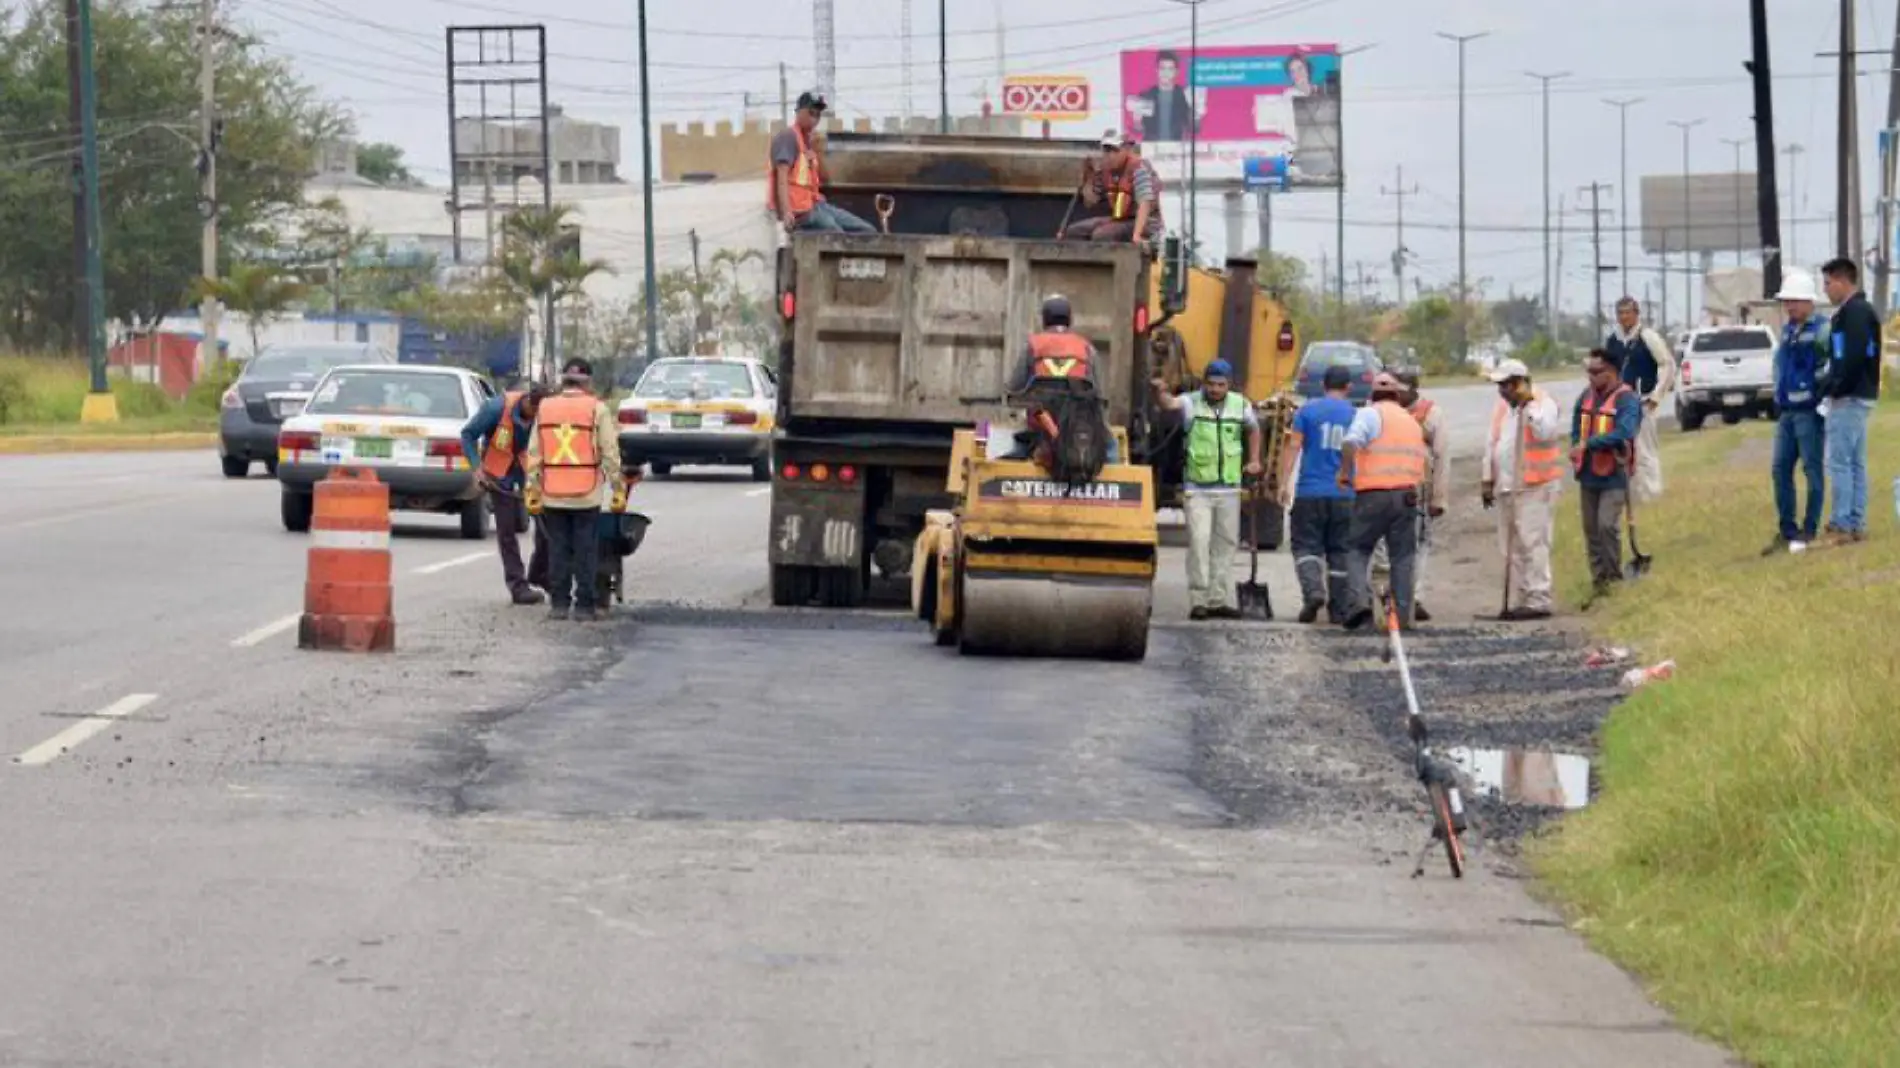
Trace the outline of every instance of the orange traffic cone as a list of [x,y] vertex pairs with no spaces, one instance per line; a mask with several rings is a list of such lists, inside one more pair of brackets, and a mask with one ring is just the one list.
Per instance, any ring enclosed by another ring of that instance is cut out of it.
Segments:
[[300,648],[360,652],[385,652],[394,650],[394,634],[389,489],[370,471],[338,467],[316,487],[308,556],[305,610],[299,625]]

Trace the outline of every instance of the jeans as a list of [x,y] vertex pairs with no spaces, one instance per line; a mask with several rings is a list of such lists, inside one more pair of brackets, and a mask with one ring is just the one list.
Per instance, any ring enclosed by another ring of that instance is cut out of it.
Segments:
[[1419,528],[1418,498],[1416,489],[1361,490],[1354,501],[1350,537],[1348,619],[1364,611],[1375,611],[1370,587],[1372,554],[1382,539],[1386,544],[1390,565],[1390,587],[1396,599],[1400,620],[1409,621],[1412,615]]
[[497,545],[503,568],[505,582],[511,593],[520,594],[532,586],[546,586],[548,582],[548,566],[549,545],[544,523],[539,516],[531,520],[532,540],[532,554],[524,569],[517,532],[525,505],[517,493],[491,491],[489,495],[495,517]]
[[[1778,420],[1773,457],[1772,475],[1780,536],[1787,541],[1812,541],[1819,531],[1824,500],[1824,444],[1825,422],[1816,411],[1781,411]],[[1804,472],[1808,495],[1803,521],[1797,526],[1795,519],[1797,494],[1794,475],[1798,459]]]
[[1825,421],[1827,479],[1832,485],[1831,526],[1836,530],[1849,533],[1865,533],[1868,492],[1866,465],[1867,421],[1872,410],[1872,403],[1858,398],[1835,398],[1828,401],[1829,411]]
[[1191,608],[1216,609],[1237,608],[1237,592],[1232,566],[1238,540],[1241,500],[1238,490],[1197,490],[1190,487],[1186,492],[1186,512],[1189,535],[1188,567],[1189,602]]
[[599,507],[584,509],[545,509],[542,518],[550,545],[549,584],[547,591],[553,608],[596,609],[596,576],[599,552]]
[[1351,498],[1295,498],[1289,517],[1291,549],[1304,604],[1326,604],[1330,622],[1342,623],[1347,615],[1348,559],[1353,503]]
[[795,229],[805,232],[838,232],[868,234],[875,234],[879,232],[877,228],[852,213],[826,202],[820,202],[809,212],[797,220]]
[[1622,580],[1621,520],[1626,507],[1628,490],[1622,487],[1602,488],[1583,486],[1580,491],[1582,524],[1594,585],[1602,586]]

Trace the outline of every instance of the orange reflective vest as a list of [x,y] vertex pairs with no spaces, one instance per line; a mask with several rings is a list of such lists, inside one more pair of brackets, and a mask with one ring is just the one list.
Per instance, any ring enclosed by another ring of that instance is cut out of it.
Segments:
[[[1561,478],[1565,470],[1561,438],[1538,439],[1531,436],[1530,422],[1527,416],[1522,421],[1522,446],[1521,457],[1522,469],[1517,476],[1522,487],[1532,487],[1548,484]],[[1510,410],[1510,405],[1500,397],[1495,404],[1491,422],[1490,443],[1495,455],[1502,441],[1503,429]],[[1549,401],[1548,395],[1540,389],[1533,388],[1532,404],[1542,404]]]
[[[1132,160],[1116,174],[1103,176],[1106,187],[1111,219],[1118,221],[1133,219],[1139,206],[1136,196],[1136,182],[1137,172],[1146,165],[1144,161]],[[1151,167],[1149,172],[1155,195],[1150,214],[1152,221],[1151,226],[1159,223],[1162,185],[1159,175]]]
[[499,423],[487,441],[482,458],[481,470],[492,478],[501,479],[510,475],[517,464],[520,445],[515,436],[515,416],[519,402],[525,394],[520,391],[512,391],[504,394],[504,404]]
[[1356,451],[1354,470],[1355,491],[1414,489],[1424,482],[1428,465],[1428,454],[1421,425],[1405,408],[1392,401],[1379,401],[1373,404],[1381,419],[1381,432],[1369,445]]
[[601,485],[600,458],[596,437],[598,400],[584,393],[563,393],[544,399],[539,405],[535,427],[540,455],[542,496],[552,499],[581,499],[596,495]]
[[1084,379],[1089,378],[1092,355],[1091,346],[1085,338],[1068,331],[1046,331],[1031,335],[1028,340],[1032,361],[1032,374],[1033,378]]
[[[801,217],[809,212],[824,199],[820,192],[820,170],[818,157],[803,129],[795,125],[791,128],[798,141],[798,158],[790,168],[787,182],[790,201],[790,210],[793,216]],[[768,160],[767,207],[775,215],[779,214],[777,165]]]
[[1580,433],[1585,455],[1577,469],[1580,474],[1586,461],[1592,476],[1605,477],[1615,474],[1619,463],[1632,473],[1635,468],[1635,451],[1633,442],[1612,450],[1590,449],[1586,445],[1593,437],[1614,431],[1617,403],[1622,396],[1634,394],[1627,384],[1620,384],[1609,395],[1599,395],[1593,391],[1587,393],[1578,401],[1581,412]]

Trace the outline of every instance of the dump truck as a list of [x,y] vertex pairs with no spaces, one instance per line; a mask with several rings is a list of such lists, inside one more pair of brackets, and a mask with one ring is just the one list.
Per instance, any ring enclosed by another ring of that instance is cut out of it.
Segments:
[[1006,385],[1050,292],[1070,298],[1074,330],[1095,344],[1109,423],[1145,427],[1150,365],[1145,347],[1150,311],[1149,262],[1136,245],[1056,241],[1055,235],[1072,206],[1083,159],[1100,150],[1090,142],[974,137],[831,133],[825,151],[828,199],[865,219],[881,218],[888,232],[875,235],[795,233],[777,258],[777,290],[782,325],[768,550],[773,604],[853,607],[865,600],[874,568],[889,579],[907,575],[926,513],[955,505],[945,483],[955,431],[990,422],[1013,424],[1021,417],[1005,397]]

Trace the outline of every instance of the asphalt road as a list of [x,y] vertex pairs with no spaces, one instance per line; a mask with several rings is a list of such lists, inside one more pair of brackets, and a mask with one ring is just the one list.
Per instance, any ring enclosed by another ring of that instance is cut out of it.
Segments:
[[[1327,685],[1323,637],[1284,625],[1183,625],[1179,559],[1170,553],[1149,660],[1140,666],[963,660],[935,647],[899,613],[782,612],[763,607],[766,496],[742,478],[648,483],[635,498],[656,524],[629,570],[636,601],[599,626],[556,625],[505,604],[492,544],[459,541],[447,519],[397,521],[397,654],[380,658],[299,652],[294,642],[305,541],[280,530],[271,482],[222,480],[209,453],[0,459],[0,591],[10,608],[0,634],[0,869],[0,1064],[69,1066],[804,1065],[1716,1066],[1724,1055],[1677,1033],[1636,987],[1486,863],[1465,880],[1405,878],[1424,824],[1401,804],[1366,809],[1360,796],[1412,796],[1372,713],[1310,715],[1301,697]],[[1284,554],[1266,559],[1269,582],[1290,589]]]

